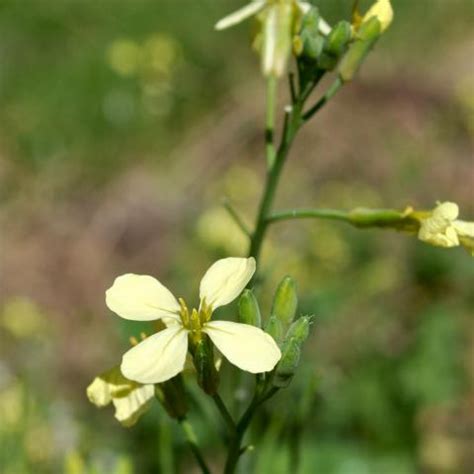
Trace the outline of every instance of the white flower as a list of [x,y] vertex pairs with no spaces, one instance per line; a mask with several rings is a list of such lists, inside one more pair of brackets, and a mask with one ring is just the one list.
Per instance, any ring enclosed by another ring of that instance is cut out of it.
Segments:
[[133,425],[148,408],[154,396],[154,385],[143,385],[125,378],[120,371],[120,367],[116,367],[95,378],[91,384],[87,387],[87,396],[92,403],[99,407],[107,406],[111,401],[115,407],[115,418],[124,426],[128,427]]
[[[292,38],[299,20],[306,13],[310,10],[311,6],[308,2],[297,0],[254,0],[247,5],[217,22],[215,26],[216,30],[222,30],[235,25],[253,16],[257,16],[262,25],[261,49],[262,70],[264,75],[279,77],[284,73],[286,65],[292,46]],[[320,31],[324,34],[330,33],[330,27],[322,18],[319,23]]]
[[445,202],[437,205],[429,217],[421,219],[418,238],[423,241],[433,245],[447,248],[462,245],[472,252],[474,249],[474,222],[468,222],[457,219],[459,212],[459,206],[455,203],[449,202]]
[[213,310],[234,300],[243,290],[255,271],[255,260],[251,258],[226,258],[217,261],[209,268],[200,283],[200,302],[199,309],[194,309],[190,312],[182,299],[177,300],[167,288],[154,278],[144,275],[126,274],[117,278],[112,286],[106,293],[106,305],[114,312],[126,319],[141,321],[146,321],[162,319],[167,328],[149,337],[131,349],[123,356],[121,370],[125,377],[144,384],[161,383],[173,377],[183,370],[190,339],[193,344],[201,338],[203,333],[207,334],[218,349],[230,362],[243,370],[253,373],[271,371],[281,357],[281,353],[275,341],[267,334],[257,327],[228,321],[210,321]]

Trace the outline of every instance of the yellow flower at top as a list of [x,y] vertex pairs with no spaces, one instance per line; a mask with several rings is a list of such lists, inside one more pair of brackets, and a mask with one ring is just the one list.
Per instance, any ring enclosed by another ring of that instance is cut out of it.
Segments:
[[[311,8],[311,4],[307,2],[298,0],[253,0],[247,5],[217,22],[215,29],[221,30],[231,27],[253,16],[257,17],[261,23],[261,38],[259,46],[261,57],[262,72],[266,76],[281,77],[285,71],[292,48],[292,42],[293,36],[296,32],[299,21]],[[319,25],[322,34],[329,34],[330,26],[321,18]]]
[[437,207],[433,210],[429,216],[420,220],[420,228],[418,234],[418,238],[423,241],[432,245],[447,248],[463,245],[469,251],[474,255],[474,222],[468,222],[457,219],[459,214],[459,208],[457,204],[452,202],[445,202],[437,205]]
[[255,258],[226,258],[217,261],[208,269],[200,283],[200,303],[198,308],[189,311],[183,299],[176,299],[170,291],[152,276],[129,274],[118,277],[111,288],[106,293],[106,305],[122,318],[138,321],[149,321],[161,319],[167,328],[147,338],[128,351],[123,357],[120,369],[125,378],[144,384],[161,383],[175,376],[183,370],[188,349],[194,345],[206,334],[221,353],[233,364],[245,371],[256,373],[272,371],[281,357],[281,352],[273,338],[259,328],[249,325],[227,321],[211,321],[212,312],[217,308],[229,304],[241,293],[255,272]]
[[381,32],[383,32],[388,28],[391,23],[393,19],[393,10],[391,5],[390,0],[377,0],[370,8],[363,17],[361,23],[368,21],[373,17],[376,17],[379,21],[381,25]]

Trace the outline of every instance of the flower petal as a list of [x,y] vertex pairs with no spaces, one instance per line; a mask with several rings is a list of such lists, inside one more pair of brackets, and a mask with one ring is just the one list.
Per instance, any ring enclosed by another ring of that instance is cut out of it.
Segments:
[[263,21],[264,27],[262,57],[262,71],[265,76],[273,75],[272,76],[279,77],[284,73],[289,56],[291,51],[292,37],[293,7],[291,3],[277,3],[268,8]]
[[437,205],[437,207],[432,211],[431,216],[421,220],[418,238],[423,241],[436,246],[445,247],[454,247],[459,245],[459,241],[458,234],[454,226],[453,221],[457,218],[459,211],[457,204],[450,202],[445,202]]
[[470,222],[461,220],[455,220],[452,224],[452,225],[455,229],[457,233],[460,237],[465,237],[474,238],[474,222]]
[[89,401],[98,407],[104,407],[108,405],[112,400],[111,389],[110,384],[100,376],[97,376],[93,381],[87,388],[86,392],[88,397]]
[[254,0],[247,5],[227,16],[218,21],[215,26],[215,30],[222,30],[230,27],[235,25],[256,14],[264,8],[265,4],[265,0]]
[[135,384],[135,387],[128,393],[122,396],[114,397],[112,401],[115,408],[115,417],[124,427],[129,427],[135,424],[141,415],[147,411],[154,397],[155,391],[154,385],[150,384],[143,385]]
[[146,275],[126,274],[116,278],[111,288],[106,291],[106,303],[109,309],[123,318],[131,320],[146,321],[155,320],[164,317],[173,317],[179,313],[180,307],[176,299],[169,290],[153,277]]
[[227,304],[234,300],[243,290],[255,272],[256,264],[254,258],[239,258],[231,257],[216,261],[207,271],[200,283],[200,299],[213,309]]
[[270,372],[281,358],[281,352],[278,346],[272,337],[257,327],[239,323],[224,321],[210,321],[204,326],[203,331],[207,333],[220,352],[233,364],[243,370],[253,373]]
[[142,383],[147,384],[161,383],[173,377],[183,370],[188,346],[188,334],[186,330],[180,326],[176,325],[163,330],[147,338],[124,354],[121,366],[121,371],[126,378]]
[[99,407],[103,407],[107,405],[112,401],[115,407],[115,417],[122,425],[127,427],[132,426],[149,407],[151,401],[154,396],[154,385],[143,385],[125,378],[117,366],[107,371],[95,378],[93,382],[87,388],[87,396],[92,403]]
[[457,204],[452,202],[447,202],[439,203],[432,213],[433,217],[446,219],[448,221],[452,221],[458,218],[459,212],[459,208]]
[[391,5],[390,0],[377,0],[370,8],[366,13],[362,19],[362,22],[365,22],[369,20],[373,17],[375,17],[380,21],[381,27],[382,32],[386,30],[391,23],[393,19],[393,10]]

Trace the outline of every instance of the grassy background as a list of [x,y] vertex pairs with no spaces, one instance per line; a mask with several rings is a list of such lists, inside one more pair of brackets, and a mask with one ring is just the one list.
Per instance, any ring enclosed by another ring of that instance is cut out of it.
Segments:
[[[177,429],[156,405],[136,427],[126,431],[115,422],[110,409],[98,411],[86,401],[85,388],[96,374],[117,363],[130,337],[142,328],[113,317],[104,306],[103,293],[117,274],[128,272],[153,274],[177,293],[192,301],[201,275],[214,258],[245,253],[245,243],[218,204],[227,195],[251,222],[262,183],[263,86],[255,56],[248,51],[249,24],[218,34],[211,27],[217,19],[241,5],[241,1],[103,0],[3,0],[0,4],[0,301],[0,470],[4,473],[95,473],[192,472],[189,455]],[[335,223],[303,222],[275,226],[264,249],[262,264],[267,280],[259,295],[267,316],[274,287],[287,272],[299,281],[301,313],[313,312],[318,315],[301,370],[288,390],[277,396],[251,433],[259,447],[249,456],[243,472],[271,473],[299,473],[349,474],[460,473],[473,471],[473,341],[472,322],[474,267],[462,249],[446,251],[425,246],[412,237],[377,231],[359,231]],[[474,11],[471,0],[393,0],[396,19],[358,76],[300,135],[290,158],[277,201],[281,207],[433,206],[437,199],[458,201],[465,219],[474,218],[473,180],[474,86],[472,63]],[[223,457],[212,406],[193,391],[194,420],[207,457],[217,469]],[[351,1],[315,1],[330,22],[350,14]],[[228,384],[223,389],[230,403],[234,397]],[[287,96],[282,85],[281,105]]]

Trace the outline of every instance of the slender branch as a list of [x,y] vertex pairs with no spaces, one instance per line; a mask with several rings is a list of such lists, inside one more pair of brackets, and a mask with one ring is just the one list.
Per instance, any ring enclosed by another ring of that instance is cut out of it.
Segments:
[[293,71],[288,74],[288,78],[290,94],[292,104],[296,104],[295,103],[297,99],[297,95],[295,85],[295,79]]
[[276,191],[280,175],[288,153],[289,149],[297,130],[301,124],[300,116],[301,108],[301,104],[298,104],[285,110],[285,119],[282,136],[282,141],[278,149],[273,166],[268,170],[265,184],[264,193],[261,199],[254,230],[251,241],[248,254],[258,260],[260,252],[267,226],[266,218],[270,211]]
[[302,118],[304,122],[308,121],[310,119],[330,100],[340,89],[343,85],[343,81],[338,77],[329,88],[321,99],[312,107],[308,111],[304,113]]
[[188,444],[196,459],[196,460],[200,467],[203,474],[211,474],[211,472],[205,461],[203,456],[198,445],[197,438],[192,426],[186,418],[182,418],[178,420],[178,422],[182,429]]
[[288,220],[295,219],[318,218],[338,220],[350,222],[350,212],[330,209],[295,209],[291,210],[285,210],[272,213],[267,218],[267,224]]
[[231,432],[232,432],[236,430],[236,425],[224,402],[218,393],[217,392],[214,396],[213,394],[213,399],[217,407],[228,427]]
[[266,89],[266,110],[265,133],[265,145],[267,165],[268,169],[272,168],[275,159],[274,136],[275,110],[275,102],[277,87],[276,77],[270,76],[267,78]]
[[279,389],[274,387],[270,390],[262,397],[254,396],[246,411],[244,412],[237,425],[230,446],[224,470],[224,474],[233,474],[240,456],[247,450],[241,447],[242,440],[248,427],[250,424],[257,408],[275,394]]
[[272,213],[267,218],[267,224],[294,219],[309,219],[314,218],[336,220],[346,222],[359,228],[367,228],[371,227],[386,228],[390,228],[412,232],[416,232],[419,228],[419,216],[415,217],[410,211],[400,211],[389,209],[379,209],[357,208],[350,211],[346,211],[330,209],[301,209],[285,210]]
[[251,233],[249,229],[241,217],[231,203],[228,198],[224,198],[223,201],[223,205],[224,207],[243,233],[248,237],[251,237]]

